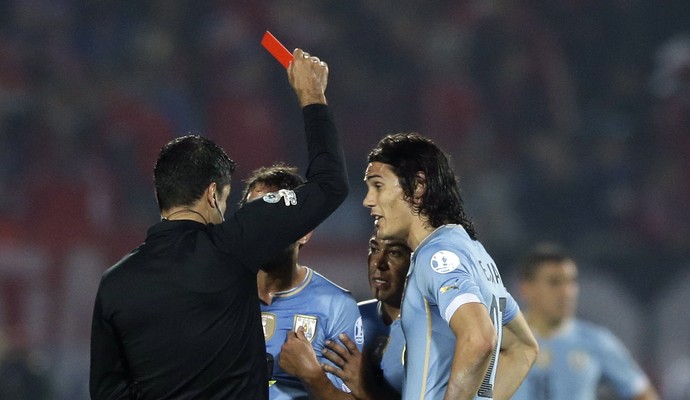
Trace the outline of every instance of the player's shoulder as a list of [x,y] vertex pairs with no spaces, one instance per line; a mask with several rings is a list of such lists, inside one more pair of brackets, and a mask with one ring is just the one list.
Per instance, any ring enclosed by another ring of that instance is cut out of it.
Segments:
[[580,345],[592,349],[592,352],[603,357],[615,354],[623,354],[626,350],[625,345],[609,328],[587,321],[577,320],[577,327],[578,331],[577,341]]
[[471,258],[469,247],[471,243],[465,231],[460,227],[459,230],[454,226],[445,226],[436,231],[415,250],[415,265],[429,266],[434,272],[441,273],[446,273],[454,270],[460,267],[467,259]]
[[444,225],[432,233],[418,248],[416,252],[421,256],[424,256],[429,258],[440,251],[445,251],[454,253],[460,255],[466,253],[471,244],[471,240],[463,228],[458,225]]
[[318,272],[312,269],[311,270],[313,275],[311,284],[320,291],[328,293],[334,295],[346,296],[350,297],[352,296],[349,290],[335,283]]
[[614,335],[610,329],[601,325],[589,321],[578,319],[572,321],[574,331],[577,335],[583,339],[591,341],[597,341],[608,340],[614,337]]

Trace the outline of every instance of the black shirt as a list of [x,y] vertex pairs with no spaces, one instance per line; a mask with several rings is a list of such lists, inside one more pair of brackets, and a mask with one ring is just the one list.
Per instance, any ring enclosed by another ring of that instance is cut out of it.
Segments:
[[296,189],[296,205],[279,198],[277,202],[259,200],[248,203],[223,223],[205,225],[191,220],[163,221],[151,227],[143,244],[103,274],[96,299],[92,323],[90,388],[92,399],[236,399],[247,400],[268,398],[268,381],[264,338],[261,323],[256,277],[259,267],[272,255],[312,230],[338,207],[347,196],[348,188],[342,148],[328,108],[323,105],[309,105],[303,111],[310,163],[306,175],[307,183]]

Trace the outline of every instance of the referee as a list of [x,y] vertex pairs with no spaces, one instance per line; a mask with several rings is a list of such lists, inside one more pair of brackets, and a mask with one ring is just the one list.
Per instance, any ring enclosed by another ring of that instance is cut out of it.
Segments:
[[214,142],[200,136],[187,136],[175,139],[162,148],[154,169],[155,188],[162,221],[150,227],[144,243],[104,273],[97,294],[93,315],[91,340],[90,391],[92,399],[268,399],[268,377],[256,279],[258,268],[274,254],[308,233],[331,214],[345,199],[348,189],[343,152],[325,97],[329,67],[317,58],[297,48],[287,74],[303,110],[309,159],[306,183],[292,191],[282,190],[245,205],[228,219],[223,218],[235,164]]

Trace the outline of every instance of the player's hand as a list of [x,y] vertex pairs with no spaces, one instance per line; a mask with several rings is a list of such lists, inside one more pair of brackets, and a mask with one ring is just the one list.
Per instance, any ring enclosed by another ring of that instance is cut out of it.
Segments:
[[290,64],[287,70],[289,81],[297,96],[300,106],[304,107],[311,104],[327,104],[325,92],[327,86],[329,69],[326,63],[298,48],[293,51],[293,60]]
[[300,327],[295,331],[289,331],[285,342],[281,348],[281,351],[278,357],[279,365],[285,372],[300,379],[309,379],[319,374],[323,374],[312,345],[307,339],[304,333],[304,328]]
[[328,364],[322,364],[325,371],[333,374],[340,378],[348,387],[356,398],[364,398],[364,375],[362,358],[362,354],[359,350],[356,345],[346,334],[342,333],[339,338],[343,345],[341,345],[331,340],[326,341],[322,354],[329,360],[334,363],[337,367],[332,366]]

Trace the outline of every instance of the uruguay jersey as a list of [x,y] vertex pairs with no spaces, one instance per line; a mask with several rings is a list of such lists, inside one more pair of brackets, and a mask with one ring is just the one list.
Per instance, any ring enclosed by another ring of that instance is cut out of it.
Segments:
[[362,320],[362,324],[364,332],[364,343],[363,348],[365,353],[369,354],[373,359],[374,364],[380,368],[385,379],[392,387],[400,393],[402,390],[404,371],[403,366],[403,360],[404,338],[402,334],[401,323],[400,319],[394,320],[389,327],[384,323],[381,310],[381,302],[374,299],[358,303]]
[[[405,379],[402,395],[404,400],[419,399],[443,399],[450,375],[452,359],[455,351],[455,336],[448,325],[455,311],[465,303],[480,302],[485,305],[495,327],[498,336],[497,349],[500,345],[503,325],[509,322],[517,315],[519,308],[505,287],[494,262],[479,241],[472,240],[460,225],[445,225],[438,228],[422,241],[413,254],[409,271],[401,309],[402,328],[407,346],[405,356]],[[486,375],[475,399],[492,399],[496,369],[499,354],[495,349]]]
[[584,321],[573,320],[553,336],[548,338],[541,338],[535,334],[539,345],[539,353],[535,363],[513,398],[519,400],[564,400],[568,399],[595,400],[599,383],[606,380],[621,397],[632,398],[639,394],[648,386],[649,382],[645,374],[631,357],[627,349],[609,330]]
[[[308,394],[298,378],[288,375],[280,368],[278,363],[280,350],[285,341],[289,331],[294,331],[300,326],[304,328],[306,338],[311,342],[320,363],[332,363],[322,356],[325,341],[330,339],[339,343],[338,336],[342,332],[354,339],[360,349],[363,342],[362,322],[356,302],[350,292],[338,286],[311,269],[307,268],[307,274],[302,283],[291,290],[275,293],[271,305],[261,303],[262,321],[267,352],[275,358],[272,379],[277,381],[269,387],[269,398],[273,400],[308,399]],[[327,374],[332,383],[340,390],[349,391],[340,379],[333,375]]]

